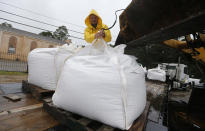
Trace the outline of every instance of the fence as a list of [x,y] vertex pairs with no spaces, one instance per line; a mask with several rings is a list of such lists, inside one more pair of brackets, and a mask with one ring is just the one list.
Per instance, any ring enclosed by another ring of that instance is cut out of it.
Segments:
[[7,71],[25,72],[27,72],[27,55],[23,54],[10,53],[6,52],[0,52],[0,70]]

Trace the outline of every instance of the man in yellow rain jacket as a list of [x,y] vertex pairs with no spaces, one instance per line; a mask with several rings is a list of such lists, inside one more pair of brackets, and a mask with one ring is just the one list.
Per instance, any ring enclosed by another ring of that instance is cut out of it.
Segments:
[[88,43],[92,43],[94,39],[96,39],[103,38],[106,42],[110,42],[111,40],[111,35],[110,30],[103,30],[103,28],[105,29],[109,28],[104,24],[103,25],[102,20],[101,18],[95,10],[93,10],[95,9],[91,10],[90,14],[86,17],[85,22],[85,23],[87,26],[84,32],[84,38]]

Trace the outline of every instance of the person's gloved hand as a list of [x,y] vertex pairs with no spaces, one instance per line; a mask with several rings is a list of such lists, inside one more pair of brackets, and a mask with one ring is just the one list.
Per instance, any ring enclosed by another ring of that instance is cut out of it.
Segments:
[[102,38],[103,37],[104,38],[105,37],[105,33],[103,29],[99,31]]
[[104,30],[102,30],[98,31],[95,35],[95,39],[104,38],[105,37],[105,33]]

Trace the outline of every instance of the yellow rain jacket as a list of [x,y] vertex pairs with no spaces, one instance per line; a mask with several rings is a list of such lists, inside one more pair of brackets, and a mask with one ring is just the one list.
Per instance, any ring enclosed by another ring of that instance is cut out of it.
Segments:
[[[84,32],[84,38],[88,43],[92,43],[92,42],[95,38],[95,34],[103,28],[107,29],[108,28],[107,25],[103,24],[102,21],[101,17],[99,16],[97,12],[93,9],[94,10],[91,10],[90,14],[86,17],[85,22],[85,23],[87,26]],[[92,13],[93,14],[97,16],[98,18],[98,23],[96,28],[93,27],[90,23],[89,17]],[[105,35],[104,39],[106,42],[110,42],[111,40],[111,35],[110,30],[105,30],[104,33],[105,31]]]

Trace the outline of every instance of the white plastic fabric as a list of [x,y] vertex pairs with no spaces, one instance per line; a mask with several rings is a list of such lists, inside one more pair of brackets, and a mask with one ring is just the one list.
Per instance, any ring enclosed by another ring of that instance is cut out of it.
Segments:
[[146,76],[147,72],[147,68],[142,66],[143,70]]
[[189,77],[188,82],[192,82],[190,83],[194,82],[195,85],[199,85],[200,83],[200,79],[192,78],[190,78]]
[[166,81],[166,72],[163,70],[159,68],[155,68],[153,69],[148,69],[147,76],[148,79],[152,80],[156,80],[164,82]]
[[77,48],[72,45],[68,46],[69,45],[63,45],[62,47],[52,48],[39,48],[35,49],[29,53],[28,58],[28,69],[29,67],[28,76],[28,82],[32,84],[34,84],[45,89],[51,90],[55,90],[56,89],[57,81],[61,72],[62,67],[65,59],[73,55],[77,49]]
[[129,129],[136,118],[140,116],[144,109],[146,104],[146,90],[144,72],[133,57],[128,55],[125,55],[124,52],[125,45],[120,45],[114,48],[110,47],[105,44],[103,40],[99,40],[91,46],[86,47],[78,52],[75,56],[66,61],[61,75],[58,82],[57,88],[52,98],[54,105],[74,113],[76,113],[89,118],[95,120],[99,121],[108,125],[122,129]]

